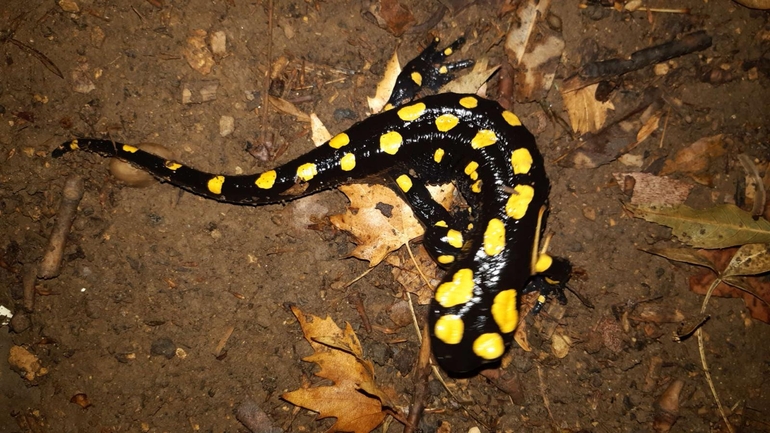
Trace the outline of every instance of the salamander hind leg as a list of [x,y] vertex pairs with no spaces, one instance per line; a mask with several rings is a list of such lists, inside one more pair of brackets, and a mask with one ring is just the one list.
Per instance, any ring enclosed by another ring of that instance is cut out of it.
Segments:
[[537,274],[532,277],[522,292],[524,293],[539,292],[538,299],[531,313],[536,314],[541,310],[548,298],[553,297],[563,304],[567,302],[565,291],[572,272],[572,267],[569,261],[563,258],[557,257],[552,257],[545,254],[541,254],[538,260],[537,269]]

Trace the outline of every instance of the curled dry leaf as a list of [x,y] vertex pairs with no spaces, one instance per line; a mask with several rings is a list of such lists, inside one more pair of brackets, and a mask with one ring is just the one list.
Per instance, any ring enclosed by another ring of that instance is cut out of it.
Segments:
[[657,176],[647,173],[636,172],[634,173],[614,173],[613,175],[617,183],[622,186],[626,193],[632,192],[631,203],[636,205],[657,206],[673,206],[683,204],[694,185],[689,183],[662,176]]
[[606,122],[608,111],[616,109],[611,101],[603,102],[597,101],[595,97],[596,89],[599,83],[571,91],[562,91],[562,97],[569,116],[571,126],[574,132],[581,134],[599,131]]
[[93,405],[92,404],[88,398],[87,394],[83,393],[77,393],[70,399],[70,403],[73,403],[78,405],[82,408],[84,409],[89,407]]
[[679,400],[681,391],[684,383],[680,380],[673,381],[660,397],[656,403],[656,409],[653,422],[653,430],[657,432],[668,432],[677,420],[679,416]]
[[367,2],[367,16],[372,17],[379,27],[397,36],[403,35],[406,31],[416,20],[407,6],[400,4],[398,0],[371,0]]
[[551,338],[551,351],[556,358],[561,359],[565,358],[569,353],[572,342],[571,338],[569,336],[558,333],[554,333]]
[[200,29],[195,29],[187,39],[187,44],[182,51],[183,56],[190,66],[192,68],[203,75],[208,75],[211,71],[215,63],[214,58],[206,43],[207,31]]
[[316,363],[321,369],[314,375],[333,382],[332,386],[306,387],[283,394],[282,398],[294,404],[319,413],[319,418],[334,417],[338,419],[329,431],[345,431],[359,433],[368,433],[381,424],[385,417],[383,406],[393,407],[389,396],[375,383],[373,366],[371,362],[363,358],[363,351],[357,337],[348,323],[344,330],[340,329],[331,318],[322,319],[316,316],[306,314],[293,305],[292,310],[301,325],[304,336],[314,349],[314,353],[302,360]]
[[304,122],[310,122],[311,120],[310,116],[300,110],[292,103],[281,98],[277,98],[269,95],[269,100],[272,105],[278,110],[286,114],[292,115],[298,120]]
[[660,173],[662,175],[666,175],[678,172],[689,173],[698,173],[706,170],[713,161],[725,153],[723,135],[719,134],[714,136],[704,137],[691,144],[691,145],[677,152],[673,158],[666,161],[664,166]]

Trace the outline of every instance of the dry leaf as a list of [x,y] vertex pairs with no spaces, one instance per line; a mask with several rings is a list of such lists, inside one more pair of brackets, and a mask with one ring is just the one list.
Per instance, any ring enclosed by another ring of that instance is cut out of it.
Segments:
[[[406,251],[402,250],[402,253],[388,256],[386,262],[393,267],[392,272],[395,280],[407,291],[417,296],[417,302],[420,306],[429,304],[433,296],[433,288],[437,286],[441,279],[439,275],[438,267],[422,245],[414,253],[415,260],[420,271]],[[419,271],[428,279],[429,285],[425,283]]]
[[294,116],[298,120],[304,122],[310,122],[310,116],[300,110],[292,103],[280,98],[269,96],[269,100],[272,105],[277,109],[282,112]]
[[213,56],[208,47],[205,40],[207,35],[207,31],[200,29],[195,29],[187,39],[187,45],[183,48],[182,53],[185,59],[192,68],[203,75],[208,75],[213,67],[215,63]]
[[415,19],[408,7],[404,5],[400,4],[398,0],[375,0],[368,3],[368,16],[373,18],[379,27],[390,32],[396,36],[400,36],[414,23]]
[[692,173],[698,173],[706,170],[714,159],[723,155],[725,152],[723,145],[723,134],[713,136],[704,137],[693,143],[688,147],[677,152],[673,159],[667,160],[660,174],[665,175],[677,172]]
[[311,134],[312,140],[316,147],[318,147],[324,144],[332,138],[328,130],[323,123],[314,112],[309,115],[311,126]]
[[480,58],[474,65],[471,72],[455,79],[448,83],[439,90],[439,93],[445,93],[450,92],[462,94],[473,94],[477,92],[501,66],[488,67],[489,58]]
[[374,97],[367,97],[368,105],[372,113],[379,113],[387,103],[396,83],[398,75],[401,73],[402,68],[399,62],[397,53],[395,50],[386,67],[383,77],[377,85]]
[[[613,173],[616,182],[623,187],[625,193],[629,193],[628,189],[632,189],[631,203],[637,205],[656,206],[673,206],[683,204],[694,185],[689,183],[667,177],[657,176],[647,173],[635,172],[633,173]],[[625,187],[629,184],[629,178],[633,180],[630,188]]]
[[[331,223],[336,227],[352,234],[356,239],[357,246],[352,253],[352,256],[369,261],[371,266],[376,266],[391,252],[424,233],[424,229],[413,213],[411,207],[389,188],[381,185],[371,185],[353,184],[340,186],[339,190],[343,192],[351,202],[345,214],[334,215],[330,217]],[[446,203],[453,195],[453,189],[448,186],[428,187],[434,198],[441,203]],[[435,191],[440,191],[441,195],[437,196]]]
[[654,132],[658,129],[659,125],[663,112],[661,111],[657,111],[647,119],[637,133],[636,142],[633,147],[641,143],[645,140]]
[[374,371],[372,363],[362,357],[362,350],[359,340],[348,323],[343,331],[328,317],[324,319],[303,313],[299,308],[293,306],[292,310],[301,325],[305,337],[316,352],[302,360],[317,363],[320,369],[315,375],[321,378],[331,380],[334,385],[304,388],[283,394],[282,398],[296,405],[319,413],[318,418],[334,417],[338,419],[329,431],[343,431],[359,433],[368,433],[380,425],[386,416],[382,406],[393,407],[388,396],[377,385],[374,380]]
[[515,82],[515,100],[520,101],[529,101],[542,100],[547,94],[551,87],[565,47],[565,43],[560,31],[555,30],[541,22],[549,15],[550,0],[529,0],[521,3],[516,12],[518,21],[517,25],[512,26],[506,38],[505,45],[506,54],[510,58],[510,62],[516,69]]
[[[770,258],[767,254],[768,245],[760,246],[756,245],[752,246],[746,245],[739,249],[733,248],[712,251],[702,250],[697,252],[714,264],[717,270],[718,275],[708,271],[704,271],[690,277],[689,282],[690,290],[698,294],[705,295],[717,277],[721,276],[722,280],[712,292],[712,296],[743,298],[744,302],[752,317],[770,324],[770,276],[744,277],[736,276],[770,271]],[[765,266],[754,266],[755,258],[757,262],[763,263]],[[757,252],[762,250],[766,252],[761,256],[756,256]],[[726,275],[729,269],[732,275]],[[753,256],[752,260],[746,259]]]
[[715,249],[754,243],[770,243],[770,222],[762,218],[754,220],[750,214],[731,204],[726,204],[702,210],[696,210],[684,205],[667,208],[628,205],[624,205],[634,216],[672,228],[672,232],[680,241],[697,248]]
[[562,92],[562,97],[570,119],[570,124],[572,128],[576,133],[581,134],[599,131],[605,123],[607,118],[607,112],[615,108],[611,101],[603,102],[597,101],[595,97],[596,89],[599,83],[568,92]]
[[565,358],[569,353],[572,342],[571,338],[569,336],[559,333],[554,333],[551,338],[551,351],[554,356],[559,359]]

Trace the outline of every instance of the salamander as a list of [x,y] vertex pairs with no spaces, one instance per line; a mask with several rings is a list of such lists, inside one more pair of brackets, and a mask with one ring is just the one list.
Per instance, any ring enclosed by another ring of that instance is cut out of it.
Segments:
[[[131,145],[93,137],[67,140],[52,152],[55,158],[78,148],[127,161],[166,182],[202,196],[228,203],[255,205],[283,202],[344,184],[380,176],[407,201],[426,230],[422,243],[446,274],[437,287],[428,314],[433,353],[440,366],[449,372],[469,372],[501,359],[519,322],[518,307],[522,293],[538,290],[543,298],[552,295],[566,303],[563,291],[571,270],[568,260],[553,257],[538,251],[548,209],[549,181],[534,138],[517,116],[493,101],[469,94],[442,93],[416,98],[425,89],[435,90],[452,79],[453,72],[473,64],[468,60],[447,64],[446,59],[464,42],[462,38],[440,51],[437,37],[400,74],[385,111],[362,120],[310,152],[280,166],[260,173],[235,176],[209,173],[143,151]],[[454,182],[470,209],[449,211],[432,199],[426,186]]]

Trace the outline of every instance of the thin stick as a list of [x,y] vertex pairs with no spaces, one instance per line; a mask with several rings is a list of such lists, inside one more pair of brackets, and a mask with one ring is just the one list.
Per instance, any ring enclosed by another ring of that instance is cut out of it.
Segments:
[[[733,429],[728,419],[725,411],[714,385],[706,359],[705,346],[702,328],[698,328],[697,333],[699,348],[699,352],[705,377],[719,410],[721,416],[727,428],[729,433],[733,433]],[[703,302],[701,313],[705,314],[707,303],[716,287],[722,282],[722,281],[720,276],[714,280],[708,290]]]

